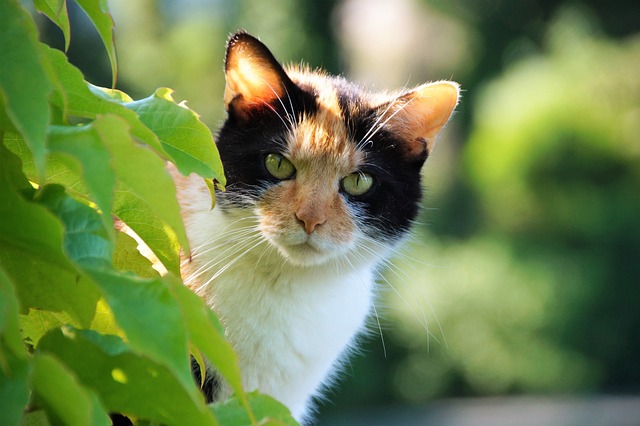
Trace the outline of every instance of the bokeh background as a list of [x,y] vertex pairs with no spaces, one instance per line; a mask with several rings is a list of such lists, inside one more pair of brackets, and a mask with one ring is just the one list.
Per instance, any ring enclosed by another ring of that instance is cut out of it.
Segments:
[[[224,117],[222,61],[227,34],[241,28],[259,36],[283,63],[303,61],[379,89],[393,89],[441,79],[456,79],[465,91],[458,112],[441,137],[424,171],[427,196],[416,234],[381,279],[379,317],[371,322],[374,333],[363,342],[362,354],[352,359],[340,384],[320,406],[319,425],[429,424],[640,424],[640,360],[640,6],[636,0],[553,1],[549,0],[241,0],[108,0],[115,22],[119,64],[118,86],[136,98],[150,95],[159,85],[174,88],[214,131]],[[97,35],[77,7],[69,7],[72,19],[71,59],[92,83],[109,87],[111,80],[107,58]],[[63,48],[61,34],[42,17],[43,38],[52,45]]]

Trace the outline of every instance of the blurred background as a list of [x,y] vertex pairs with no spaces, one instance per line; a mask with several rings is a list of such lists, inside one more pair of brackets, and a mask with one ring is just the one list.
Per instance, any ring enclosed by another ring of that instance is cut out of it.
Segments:
[[[636,0],[553,1],[549,0],[292,0],[263,1],[201,0],[108,0],[115,23],[119,66],[118,87],[136,98],[149,96],[159,85],[174,88],[214,131],[224,118],[222,62],[227,34],[241,28],[259,36],[282,62],[306,62],[363,83],[374,89],[393,89],[439,79],[456,79],[464,89],[462,101],[425,168],[426,204],[414,237],[381,280],[379,316],[371,322],[374,333],[363,342],[362,354],[349,362],[344,379],[320,406],[320,425],[500,425],[640,425],[640,268],[640,7]],[[97,34],[77,8],[70,6],[72,35],[69,56],[92,83],[109,87],[111,80],[107,58]],[[42,18],[43,37],[52,45],[63,48],[61,33]]]

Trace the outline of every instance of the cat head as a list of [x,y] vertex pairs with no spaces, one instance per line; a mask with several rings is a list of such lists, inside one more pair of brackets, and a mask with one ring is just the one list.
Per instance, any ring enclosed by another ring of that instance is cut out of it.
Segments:
[[255,215],[260,233],[290,263],[304,266],[321,264],[357,250],[365,257],[392,246],[406,234],[417,214],[422,195],[420,172],[435,143],[436,136],[449,119],[458,101],[460,87],[452,82],[431,83],[395,94],[371,94],[343,79],[299,67],[283,68],[264,44],[242,31],[232,36],[228,43],[225,65],[226,85],[224,98],[228,116],[217,137],[217,144],[227,177],[227,192],[219,195],[219,207],[223,212]]

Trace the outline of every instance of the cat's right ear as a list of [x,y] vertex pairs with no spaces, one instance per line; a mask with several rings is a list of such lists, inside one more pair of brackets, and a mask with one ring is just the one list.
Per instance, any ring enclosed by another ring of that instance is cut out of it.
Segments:
[[224,101],[228,112],[246,120],[252,112],[265,107],[277,99],[285,96],[287,91],[287,85],[292,84],[281,66],[266,46],[257,39],[244,32],[238,32],[230,37],[228,42],[225,63],[225,71],[226,83]]

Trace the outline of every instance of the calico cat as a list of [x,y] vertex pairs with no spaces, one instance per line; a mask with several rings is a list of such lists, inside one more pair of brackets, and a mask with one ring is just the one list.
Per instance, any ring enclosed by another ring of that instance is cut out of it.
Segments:
[[[242,31],[228,40],[225,64],[226,87],[224,98],[228,116],[215,139],[228,179],[226,191],[217,193],[217,206],[212,211],[207,186],[196,176],[177,178],[179,198],[192,251],[183,264],[184,282],[215,311],[224,324],[228,338],[237,350],[245,388],[271,395],[286,405],[298,421],[305,421],[312,412],[312,400],[330,383],[364,327],[373,306],[375,279],[379,262],[391,253],[408,233],[417,214],[421,198],[420,172],[438,133],[450,117],[458,101],[459,89],[457,83],[443,81],[392,94],[369,94],[344,79],[300,67],[283,68],[264,44]],[[211,368],[204,390],[212,400],[228,397],[230,390]]]

